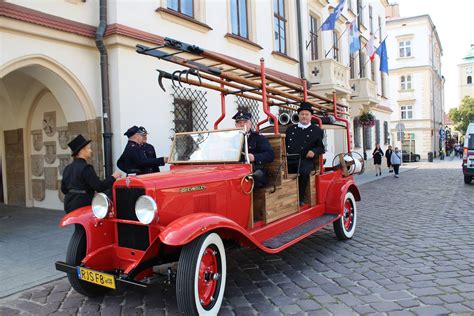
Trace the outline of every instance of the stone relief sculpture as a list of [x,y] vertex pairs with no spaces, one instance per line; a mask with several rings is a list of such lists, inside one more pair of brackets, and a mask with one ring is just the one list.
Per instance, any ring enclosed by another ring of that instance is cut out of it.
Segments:
[[59,144],[61,149],[68,149],[68,144],[70,140],[69,134],[68,127],[59,127],[57,128],[58,134],[58,138]]
[[44,171],[44,155],[31,155],[31,165],[32,175],[38,177],[42,176]]
[[45,197],[45,180],[43,179],[32,179],[32,191],[33,199],[37,201],[43,201]]
[[45,112],[43,118],[43,129],[46,135],[49,136],[53,136],[56,132],[56,112],[54,111],[52,112]]
[[55,167],[46,167],[44,168],[45,176],[45,182],[46,182],[45,186],[47,190],[56,190],[59,188],[57,187],[58,181],[58,177],[57,168]]
[[72,158],[71,155],[67,154],[61,154],[63,155],[58,155],[59,162],[58,171],[60,176],[62,176],[64,170],[67,165],[72,162]]
[[43,147],[43,131],[41,130],[33,130],[32,129],[31,134],[33,137],[33,147],[36,151],[40,151]]
[[55,162],[56,158],[56,143],[55,141],[51,141],[49,142],[44,142],[44,146],[46,147],[45,161],[49,164],[51,164]]

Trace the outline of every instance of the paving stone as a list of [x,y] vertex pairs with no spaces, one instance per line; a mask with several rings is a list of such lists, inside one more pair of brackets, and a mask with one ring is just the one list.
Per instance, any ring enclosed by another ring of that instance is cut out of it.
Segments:
[[428,316],[445,314],[449,313],[449,310],[441,306],[419,306],[421,307],[417,307],[410,309],[416,314],[422,316]]
[[402,308],[401,306],[393,302],[390,302],[386,301],[384,302],[379,302],[371,303],[370,306],[374,308],[376,311],[381,312],[385,312],[401,310]]
[[300,308],[304,311],[310,311],[317,310],[322,308],[322,306],[314,300],[310,299],[306,299],[304,300],[300,300],[296,301],[296,304],[300,306]]

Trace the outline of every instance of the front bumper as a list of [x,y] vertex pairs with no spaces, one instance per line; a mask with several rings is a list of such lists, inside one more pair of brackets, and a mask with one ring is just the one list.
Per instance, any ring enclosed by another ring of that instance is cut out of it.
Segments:
[[[137,286],[142,288],[146,288],[147,284],[133,280],[131,280],[126,277],[112,274],[108,272],[108,274],[110,274],[114,276],[116,284],[125,285],[130,285]],[[56,270],[68,273],[74,273],[75,275],[77,267],[66,263],[65,262],[57,261],[55,264]]]

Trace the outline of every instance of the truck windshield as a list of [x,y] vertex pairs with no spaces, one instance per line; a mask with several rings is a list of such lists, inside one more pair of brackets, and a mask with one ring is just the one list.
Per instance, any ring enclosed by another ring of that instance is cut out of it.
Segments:
[[470,150],[474,150],[474,134],[469,134],[468,137],[467,144],[467,148]]
[[178,133],[175,135],[170,156],[170,163],[208,163],[239,162],[243,149],[244,135],[243,130],[235,129],[230,130],[221,130],[200,132],[182,133]]

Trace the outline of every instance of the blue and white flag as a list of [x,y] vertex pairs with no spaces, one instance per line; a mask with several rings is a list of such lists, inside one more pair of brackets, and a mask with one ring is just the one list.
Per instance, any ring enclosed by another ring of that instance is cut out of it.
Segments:
[[328,30],[334,30],[335,28],[336,22],[339,18],[341,14],[345,4],[345,0],[340,0],[339,4],[338,4],[334,10],[324,22],[321,27],[321,30],[325,31]]
[[380,57],[380,66],[379,70],[382,72],[384,72],[388,75],[389,70],[388,65],[388,58],[386,45],[385,40],[385,38],[377,49],[376,52]]
[[350,54],[352,54],[359,50],[361,48],[359,36],[359,32],[357,26],[356,19],[354,19],[354,21],[349,25],[349,29],[350,49]]

